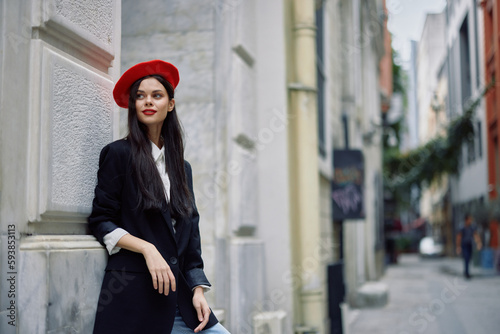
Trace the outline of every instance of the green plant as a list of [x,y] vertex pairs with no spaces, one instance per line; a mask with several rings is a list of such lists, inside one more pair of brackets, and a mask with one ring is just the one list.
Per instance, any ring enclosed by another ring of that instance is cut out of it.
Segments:
[[446,174],[456,174],[458,171],[458,160],[460,157],[462,145],[474,139],[474,131],[473,118],[475,110],[480,103],[482,98],[495,83],[491,82],[483,90],[479,97],[478,97],[467,106],[462,115],[453,120],[446,129],[446,136],[440,136],[415,149],[405,153],[401,153],[397,150],[387,150],[384,155],[384,181],[386,186],[391,190],[396,192],[400,189],[407,189],[413,185],[420,187],[428,184]]

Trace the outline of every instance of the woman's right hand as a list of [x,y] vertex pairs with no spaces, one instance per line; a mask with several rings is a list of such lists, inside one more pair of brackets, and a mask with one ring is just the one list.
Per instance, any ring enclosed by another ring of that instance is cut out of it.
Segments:
[[119,239],[116,246],[135,252],[140,253],[144,256],[150,273],[151,274],[154,288],[161,294],[168,295],[170,290],[175,291],[176,287],[175,276],[165,260],[154,245],[142,239],[136,237],[130,234],[126,234]]
[[176,289],[176,284],[175,277],[170,267],[154,245],[149,243],[144,249],[142,253],[145,258],[150,274],[151,274],[154,288],[161,294],[168,295],[170,290],[175,291]]

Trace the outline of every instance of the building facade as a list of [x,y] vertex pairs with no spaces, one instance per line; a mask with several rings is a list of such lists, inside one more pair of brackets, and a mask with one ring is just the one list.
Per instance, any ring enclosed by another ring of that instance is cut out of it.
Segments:
[[[121,73],[137,62],[161,58],[177,65],[182,78],[176,91],[176,106],[186,134],[186,158],[192,164],[206,272],[213,286],[206,299],[231,333],[254,333],[271,327],[273,333],[299,333],[301,329],[324,334],[329,332],[327,265],[343,259],[348,301],[353,307],[362,304],[360,289],[383,273],[382,169],[380,63],[385,51],[383,1],[353,0],[316,1],[312,0],[195,1],[177,0],[140,2],[128,0],[94,0],[91,7],[79,2],[48,0],[14,1],[0,1],[2,59],[0,69],[1,170],[0,223],[1,270],[0,295],[1,317],[13,316],[15,323],[0,322],[0,333],[42,333],[91,332],[107,251],[87,232],[86,219],[91,209],[99,152],[104,145],[126,135],[126,112],[113,105],[112,88]],[[331,192],[333,149],[349,147],[361,150],[366,162],[364,184],[365,218],[341,223],[333,220]],[[14,244],[16,267],[11,267],[8,250]],[[4,278],[6,273],[14,273],[11,282]],[[16,117],[5,111],[16,110]]]
[[[484,51],[483,16],[477,2],[472,0],[462,0],[460,1],[448,1],[446,8],[448,64],[448,100],[446,109],[450,120],[462,113],[469,101],[478,98],[486,84],[482,59],[484,59]],[[454,233],[463,223],[463,217],[466,212],[470,212],[476,206],[485,203],[488,197],[488,158],[486,152],[486,133],[485,104],[483,99],[475,111],[473,123],[474,121],[475,138],[470,144],[464,145],[459,163],[459,172],[457,176],[450,178],[450,196],[452,208],[452,214]]]
[[[447,98],[446,45],[446,16],[444,11],[440,13],[427,14],[420,40],[418,44],[417,73],[417,96],[419,111],[418,128],[419,142],[423,144],[443,135],[448,122],[444,102]],[[428,235],[432,235],[437,238],[442,238],[444,229],[447,222],[443,211],[447,207],[448,189],[447,179],[443,178],[425,186],[422,190],[420,201],[420,214],[428,223]]]
[[[386,51],[384,47],[385,18],[384,3],[380,1],[342,1],[340,23],[342,52],[342,71],[341,106],[333,117],[337,124],[333,137],[334,148],[341,149],[346,148],[362,150],[365,162],[364,187],[365,219],[347,219],[342,222],[345,277],[348,286],[346,298],[350,305],[363,306],[365,302],[363,296],[364,287],[371,282],[377,280],[383,272],[384,260],[383,220],[382,171],[382,102],[383,92],[380,85],[380,62]],[[386,96],[391,92],[385,91]],[[343,120],[345,126],[341,126]]]
[[[500,191],[500,149],[499,145],[500,123],[500,113],[497,102],[500,93],[498,85],[495,85],[489,92],[486,98],[486,149],[488,160],[488,198],[493,199],[497,198]],[[498,30],[500,26],[499,9],[498,1],[490,0],[481,2],[484,21],[484,55],[485,81],[488,82],[496,78],[496,73],[500,73],[500,54],[498,50]]]
[[112,96],[113,85],[119,77],[121,32],[121,2],[114,0],[94,1],[92,7],[73,1],[6,1],[0,1],[0,15],[2,23],[0,42],[1,53],[0,76],[0,119],[2,126],[0,134],[0,180],[1,184],[0,217],[1,280],[0,287],[0,333],[91,333],[106,260],[105,249],[87,232],[86,219],[90,211],[96,179],[98,151],[116,137],[118,109],[114,107]]
[[407,101],[408,99],[407,115],[405,118],[405,124],[407,131],[404,132],[400,148],[404,152],[417,148],[419,144],[418,132],[419,124],[419,114],[417,93],[418,73],[418,69],[417,65],[418,59],[418,42],[413,40],[410,43],[410,58],[408,66]]
[[[418,118],[419,140],[424,143],[438,136],[446,135],[445,130],[449,122],[461,115],[471,101],[479,97],[485,85],[483,66],[481,62],[484,53],[482,47],[484,40],[481,29],[483,22],[481,13],[475,1],[448,1],[443,13],[428,14],[419,44],[417,93],[419,114]],[[448,254],[454,254],[454,244],[456,231],[462,226],[464,213],[472,211],[487,200],[488,189],[486,143],[485,101],[481,101],[475,112],[473,121],[475,134],[472,142],[456,149],[461,150],[457,175],[442,178],[427,186],[422,192],[420,202],[420,213],[427,221],[430,227],[427,233],[443,240]]]

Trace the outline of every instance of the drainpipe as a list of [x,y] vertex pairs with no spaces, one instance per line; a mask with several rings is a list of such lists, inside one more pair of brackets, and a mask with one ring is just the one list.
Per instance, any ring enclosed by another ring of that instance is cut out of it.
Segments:
[[322,326],[325,318],[326,300],[321,267],[319,196],[318,141],[317,116],[316,71],[316,49],[315,0],[291,0],[291,47],[288,88],[289,92],[289,131],[291,203],[291,226],[293,261],[292,277],[294,290],[294,317],[295,325],[312,327],[324,333]]

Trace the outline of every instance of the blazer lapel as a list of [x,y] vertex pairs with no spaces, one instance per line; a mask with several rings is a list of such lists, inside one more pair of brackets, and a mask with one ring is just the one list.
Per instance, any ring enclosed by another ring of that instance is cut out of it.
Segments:
[[177,245],[179,244],[179,241],[183,233],[184,225],[185,225],[182,219],[178,219],[177,221],[176,219],[175,230],[175,237]]
[[177,234],[174,230],[172,223],[172,219],[170,213],[168,209],[164,210],[161,210],[162,215],[168,228],[171,233],[171,234],[177,245],[177,239],[176,234]]

